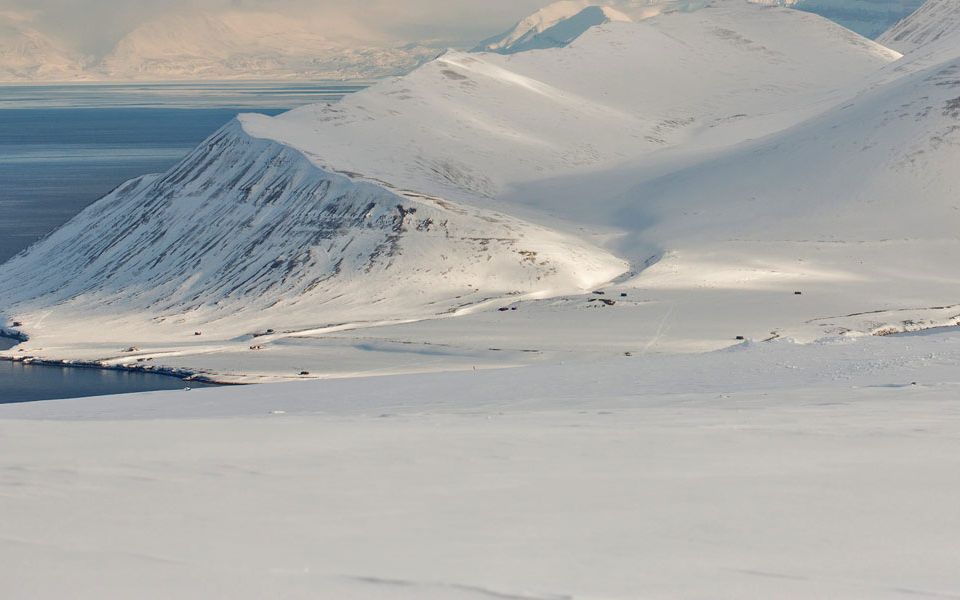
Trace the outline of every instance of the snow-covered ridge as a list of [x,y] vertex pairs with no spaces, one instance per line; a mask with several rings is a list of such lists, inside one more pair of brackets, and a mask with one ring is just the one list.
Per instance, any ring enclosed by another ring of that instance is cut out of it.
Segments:
[[[567,48],[506,56],[450,52],[401,79],[383,82],[332,106],[306,106],[275,118],[250,118],[246,124],[260,135],[279,139],[298,148],[320,164],[418,191],[482,204],[527,181],[596,170],[672,148],[720,147],[797,124],[806,114],[844,98],[843,89],[897,59],[900,55],[813,15],[782,9],[761,8],[731,1],[703,11],[671,14],[638,23],[613,23],[593,28]],[[607,214],[603,207],[593,206],[597,217]]]
[[[936,299],[913,305],[918,308],[956,304],[944,275],[960,257],[956,192],[960,179],[954,166],[960,162],[958,138],[960,58],[955,58],[876,87],[846,103],[789,131],[746,145],[717,159],[701,162],[630,191],[630,197],[645,197],[644,204],[632,208],[657,225],[645,231],[643,236],[686,247],[691,254],[710,251],[714,261],[724,245],[743,260],[759,250],[770,260],[785,250],[784,264],[803,247],[824,244],[820,251],[838,253],[828,261],[835,275],[853,290],[881,282],[912,281],[913,291],[924,290]],[[956,318],[955,308],[944,321],[951,324]],[[876,315],[863,315],[859,327]],[[699,262],[689,256],[691,269]],[[887,298],[898,294],[888,287]],[[879,330],[879,323],[866,331]]]
[[[537,11],[520,21],[510,30],[482,42],[472,51],[511,54],[532,50],[565,47],[593,27],[609,23],[638,21],[677,11],[697,10],[710,5],[710,0],[648,0],[644,1],[614,0],[603,2],[596,0],[559,0]],[[746,0],[752,4],[775,7],[793,6],[799,0]]]
[[[712,0],[559,0],[537,11],[521,20],[510,30],[481,42],[473,51],[511,54],[530,50],[565,47],[593,27],[607,23],[639,21],[674,12],[689,12],[711,6]],[[744,0],[748,3],[768,7],[792,7],[802,0]]]
[[508,54],[536,49],[553,48],[566,46],[593,26],[614,22],[630,22],[631,18],[612,7],[594,5],[586,0],[561,0],[542,9],[522,20],[511,30],[481,43],[474,51],[484,51]]

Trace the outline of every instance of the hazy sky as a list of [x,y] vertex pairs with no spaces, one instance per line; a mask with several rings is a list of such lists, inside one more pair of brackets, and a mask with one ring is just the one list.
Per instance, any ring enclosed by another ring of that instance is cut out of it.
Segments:
[[94,53],[106,51],[121,36],[142,21],[171,10],[185,11],[233,6],[255,9],[269,9],[298,15],[308,13],[337,20],[352,19],[368,25],[373,29],[404,40],[435,38],[453,41],[473,41],[497,33],[532,11],[547,4],[551,0],[0,0],[0,10],[34,13],[38,28],[56,34],[86,52]]

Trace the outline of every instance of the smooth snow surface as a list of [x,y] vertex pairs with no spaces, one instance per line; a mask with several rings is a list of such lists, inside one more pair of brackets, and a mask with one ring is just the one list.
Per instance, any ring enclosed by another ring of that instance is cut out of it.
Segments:
[[960,595],[956,555],[960,515],[960,379],[960,334],[950,330],[922,336],[837,341],[826,344],[753,344],[703,356],[623,357],[611,362],[380,379],[287,384],[0,406],[0,596],[12,600],[131,598],[242,599],[264,598],[424,600],[706,598],[952,598]]

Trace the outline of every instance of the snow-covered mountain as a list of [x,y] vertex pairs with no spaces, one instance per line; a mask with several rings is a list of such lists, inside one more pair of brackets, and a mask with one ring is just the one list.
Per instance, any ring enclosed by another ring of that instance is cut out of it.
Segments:
[[511,30],[481,43],[474,51],[487,51],[508,54],[536,49],[563,47],[579,37],[591,27],[611,22],[629,22],[631,18],[612,7],[592,5],[588,0],[561,0],[542,9],[521,21]]
[[880,43],[905,53],[910,53],[924,47],[936,44],[945,45],[953,45],[960,42],[960,4],[952,0],[928,0],[919,10],[897,24],[878,39]]
[[124,37],[96,69],[109,79],[264,79],[277,78],[336,79],[364,79],[404,73],[437,54],[437,50],[418,46],[394,47],[386,43],[376,45],[355,39],[330,37],[328,33],[336,28],[322,28],[311,22],[274,13],[232,10],[227,11],[179,15],[172,14],[141,25]]
[[[905,69],[901,55],[812,14],[732,0],[718,0],[704,10],[594,26],[566,47],[508,55],[449,52],[404,77],[383,82],[332,106],[309,106],[277,117],[242,116],[169,173],[130,182],[0,270],[3,280],[31,282],[0,291],[0,307],[31,336],[25,354],[201,368],[220,377],[229,370],[268,374],[294,354],[321,373],[338,372],[328,338],[306,341],[333,331],[375,327],[382,337],[455,347],[469,338],[489,348],[530,348],[529,339],[558,353],[593,342],[601,352],[616,348],[710,349],[728,345],[733,335],[814,339],[826,333],[885,331],[951,322],[956,284],[947,274],[958,257],[954,131],[956,127],[955,54],[938,54],[936,66]],[[611,286],[627,295],[601,323],[580,316],[596,286]],[[383,325],[425,319],[456,324],[420,326],[421,335]],[[489,308],[525,302],[516,320],[498,319]],[[136,353],[117,353],[125,345],[137,345]]]
[[66,81],[86,78],[85,70],[87,59],[81,55],[69,49],[33,27],[28,16],[12,12],[0,12],[0,81],[33,80],[62,80]]
[[[121,187],[29,252],[5,265],[5,272],[29,278],[32,284],[10,294],[15,303],[41,297],[58,304],[66,303],[96,319],[114,320],[120,315],[140,321],[139,331],[153,335],[192,336],[195,329],[231,337],[269,328],[300,329],[318,328],[353,321],[394,320],[455,312],[459,307],[482,302],[488,297],[572,291],[601,283],[627,269],[621,260],[574,237],[562,235],[504,215],[453,204],[441,199],[362,182],[311,163],[302,152],[247,132],[240,121],[228,125],[166,175],[140,178]],[[54,261],[59,265],[40,274],[37,261]]]
[[[688,12],[701,9],[711,4],[709,0],[559,0],[537,11],[520,21],[510,30],[481,42],[473,51],[509,54],[530,50],[563,47],[568,45],[591,28],[604,23],[638,21],[673,12]],[[764,6],[790,6],[800,0],[745,0],[751,3]]]
[[[671,12],[687,12],[704,8],[709,2],[665,0],[560,0],[522,20],[511,30],[483,42],[473,51],[487,51],[508,54],[529,50],[565,46],[581,35],[591,27],[604,23],[629,20],[640,20]],[[771,7],[790,7],[821,15],[868,38],[875,38],[920,7],[924,0],[746,0],[754,4]]]
[[960,258],[960,206],[957,201],[959,148],[957,133],[960,56],[888,81],[789,131],[744,146],[721,157],[694,164],[632,189],[622,200],[625,210],[636,221],[650,224],[640,234],[641,240],[679,249],[651,271],[662,270],[665,282],[695,280],[704,285],[728,285],[714,270],[729,268],[740,277],[759,273],[756,267],[765,263],[772,281],[791,272],[806,272],[809,278],[835,281],[834,300],[845,294],[860,295],[864,311],[834,311],[835,317],[809,321],[823,327],[822,333],[895,331],[904,328],[955,324],[959,315],[952,264]]
[[[383,82],[334,106],[306,106],[274,119],[246,117],[245,127],[263,137],[280,138],[330,168],[445,197],[480,203],[499,196],[518,183],[576,171],[590,171],[673,147],[720,147],[795,124],[810,112],[846,96],[839,90],[898,58],[898,54],[812,15],[781,9],[759,8],[736,1],[719,3],[711,10],[671,14],[639,23],[617,22],[593,28],[567,48],[544,53],[521,53],[506,57],[452,51],[399,80]],[[430,129],[409,125],[429,121]],[[560,115],[565,126],[555,126]]]

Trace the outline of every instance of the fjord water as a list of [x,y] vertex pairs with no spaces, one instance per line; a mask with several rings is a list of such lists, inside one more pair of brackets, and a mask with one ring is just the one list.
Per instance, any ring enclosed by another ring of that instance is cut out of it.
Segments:
[[236,114],[236,110],[222,109],[105,108],[101,109],[61,109],[0,109],[0,215],[0,262],[3,262],[67,221],[91,203],[125,181],[140,175],[165,171],[197,144]]
[[[182,389],[208,387],[203,384],[182,382],[175,377],[122,371],[30,365],[0,361],[0,404],[45,400],[76,398],[99,395]],[[0,337],[0,349],[8,349],[18,342]]]
[[[337,84],[240,84],[0,86],[0,264],[51,232],[121,183],[143,174],[163,172],[239,112],[276,114],[303,104],[338,100],[364,86]],[[0,403],[153,390],[184,388],[184,383],[172,377],[125,372],[31,366],[0,362]],[[11,347],[16,342],[0,338],[0,349]],[[18,285],[2,281],[0,285]]]

